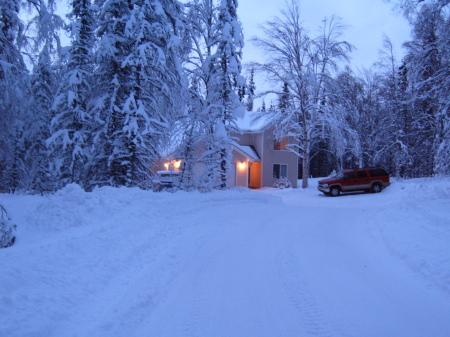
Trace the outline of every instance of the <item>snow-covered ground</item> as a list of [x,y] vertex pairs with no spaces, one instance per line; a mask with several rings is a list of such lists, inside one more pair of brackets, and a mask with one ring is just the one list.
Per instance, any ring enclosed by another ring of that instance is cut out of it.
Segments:
[[439,337],[450,336],[450,179],[415,179],[394,183],[380,194],[354,194],[331,198],[316,191],[316,179],[308,189],[258,190],[235,189],[204,194],[196,192],[156,193],[134,189],[101,188],[87,194],[74,184],[49,196],[0,195],[0,201],[18,227],[17,243],[12,247],[0,250],[0,337],[38,337],[185,336],[270,336]]

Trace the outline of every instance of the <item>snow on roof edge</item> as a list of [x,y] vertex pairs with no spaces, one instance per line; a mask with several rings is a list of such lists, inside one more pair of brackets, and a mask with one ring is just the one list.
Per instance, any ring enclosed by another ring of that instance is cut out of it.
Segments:
[[261,159],[255,149],[250,146],[246,145],[241,145],[234,141],[232,143],[236,150],[237,150],[252,161],[261,161]]
[[268,116],[261,112],[246,111],[242,117],[236,119],[236,124],[240,132],[259,132],[263,131],[271,125],[271,121]]

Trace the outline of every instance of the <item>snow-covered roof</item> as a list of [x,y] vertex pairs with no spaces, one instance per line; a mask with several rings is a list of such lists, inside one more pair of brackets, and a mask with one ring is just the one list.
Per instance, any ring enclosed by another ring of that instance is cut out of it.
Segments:
[[232,143],[235,149],[243,155],[247,157],[250,161],[254,162],[255,161],[259,161],[261,160],[255,149],[253,147],[245,145],[241,145],[233,141],[233,143]]
[[265,116],[262,112],[258,112],[246,111],[243,116],[236,119],[236,124],[240,132],[259,132],[265,129],[271,125],[270,120],[266,114]]

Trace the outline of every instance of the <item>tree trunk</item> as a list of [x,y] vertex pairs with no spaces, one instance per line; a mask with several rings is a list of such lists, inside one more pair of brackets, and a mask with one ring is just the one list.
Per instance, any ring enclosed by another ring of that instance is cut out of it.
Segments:
[[302,164],[303,168],[302,173],[302,188],[306,188],[308,187],[309,167],[310,162],[309,159],[309,140],[307,131],[305,130],[303,134],[303,141],[302,139],[303,147],[303,153]]

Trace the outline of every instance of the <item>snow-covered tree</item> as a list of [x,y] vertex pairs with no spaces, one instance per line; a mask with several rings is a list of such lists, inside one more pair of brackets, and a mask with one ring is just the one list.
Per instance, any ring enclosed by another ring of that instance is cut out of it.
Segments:
[[260,112],[267,112],[265,101],[264,99],[263,99],[260,110]]
[[417,136],[418,143],[415,147],[415,152],[416,158],[423,162],[419,165],[421,175],[432,175],[434,163],[433,152],[433,146],[436,133],[436,129],[437,123],[436,116],[438,109],[438,100],[436,96],[436,91],[433,90],[434,85],[433,80],[440,67],[440,56],[436,47],[437,38],[436,34],[438,25],[436,13],[430,13],[425,6],[423,16],[419,16],[413,34],[414,39],[408,45],[408,54],[405,59],[407,64],[408,74],[408,81],[412,84],[410,88],[410,96],[414,102],[415,118],[415,128],[422,130]]
[[448,159],[450,150],[449,107],[450,103],[449,96],[450,71],[449,56],[450,35],[449,31],[450,23],[450,0],[425,0],[421,1],[409,0],[392,0],[408,19],[413,27],[412,34],[413,39],[406,44],[408,52],[405,61],[404,71],[407,79],[410,107],[415,113],[415,119],[414,128],[419,131],[415,138],[416,142],[414,152],[416,170],[418,175],[445,174],[450,174],[450,165]]
[[239,113],[243,113],[243,107],[235,90],[245,84],[241,72],[241,67],[242,49],[244,44],[242,28],[237,16],[237,8],[238,4],[237,0],[222,0],[218,10],[218,18],[216,27],[218,43],[215,58],[217,63],[214,69],[214,73],[216,81],[214,88],[218,106],[211,111],[215,116],[213,118],[216,124],[216,139],[220,154],[220,158],[218,170],[220,177],[220,188],[226,188],[231,156],[231,142],[230,133],[233,129],[234,125],[234,121]]
[[24,165],[27,167],[27,184],[21,187],[31,192],[39,193],[51,190],[56,187],[54,184],[56,178],[52,174],[49,166],[49,153],[47,145],[47,140],[50,135],[51,107],[57,82],[57,76],[52,66],[51,54],[48,44],[45,44],[40,54],[37,64],[33,70],[31,77],[32,105],[30,105],[28,118],[24,122],[24,129],[22,141],[26,150],[23,160]]
[[254,76],[254,68],[252,68],[250,72],[250,78],[247,85],[248,90],[247,91],[247,96],[246,105],[247,111],[253,111],[254,107],[254,102],[256,87]]
[[27,72],[23,58],[20,52],[23,40],[24,25],[20,19],[19,15],[21,0],[0,0],[0,100],[0,191],[8,191],[18,186],[18,181],[19,177],[16,170],[18,163],[15,151],[18,140],[16,137],[22,135],[19,129],[18,121],[22,118],[22,114],[27,105]]
[[51,123],[52,129],[52,134],[49,140],[54,174],[60,187],[68,183],[75,182],[87,187],[88,183],[84,181],[86,177],[85,167],[90,157],[88,144],[90,135],[93,130],[95,123],[90,115],[89,106],[92,90],[92,74],[94,70],[93,57],[95,22],[94,15],[95,11],[90,0],[75,0],[71,2],[72,9],[68,16],[71,21],[68,27],[71,37],[71,44],[68,51],[68,60],[58,88],[52,109],[54,116]]
[[187,191],[192,191],[198,187],[197,181],[195,179],[194,170],[198,160],[196,153],[203,137],[204,125],[202,120],[203,106],[204,101],[200,92],[198,81],[194,76],[191,80],[192,82],[189,91],[190,96],[188,102],[188,111],[180,120],[180,128],[182,131],[181,145],[178,154],[182,160],[180,183],[180,188]]
[[436,145],[436,154],[434,172],[439,175],[450,175],[450,47],[450,17],[447,10],[447,15],[440,27],[440,37],[439,50],[442,56],[441,59],[441,67],[438,72],[436,80],[440,84],[438,96],[439,98],[439,108],[437,116],[437,120],[439,125],[437,132]]
[[[230,142],[230,128],[235,117],[236,109],[242,108],[237,91],[245,82],[240,75],[241,69],[240,61],[243,43],[241,26],[237,18],[236,9],[237,1],[222,1],[216,6],[212,0],[195,0],[187,4],[188,12],[186,16],[188,30],[191,41],[191,50],[185,62],[185,68],[188,74],[190,82],[190,92],[189,115],[185,117],[189,125],[189,139],[183,144],[190,144],[181,151],[185,153],[193,153],[191,146],[195,143],[203,145],[203,150],[199,162],[204,165],[204,171],[197,184],[200,189],[209,190],[214,187],[224,188],[226,184],[228,166]],[[186,160],[194,160],[194,156],[190,155]],[[192,174],[183,170],[183,176]],[[191,163],[185,167],[193,167]]]
[[327,123],[321,124],[318,128],[317,134],[320,140],[315,142],[311,149],[311,173],[314,169],[314,174],[323,176],[329,174],[332,170],[341,169],[348,167],[356,167],[362,165],[362,157],[361,138],[359,132],[363,125],[360,121],[361,114],[362,84],[354,75],[350,68],[348,66],[335,77],[334,76],[333,81],[329,81],[327,91],[334,94],[327,96],[326,103],[329,107],[325,110],[325,114],[333,113],[333,117],[328,119]]
[[405,175],[406,171],[412,164],[411,149],[405,129],[407,129],[407,110],[402,102],[405,98],[402,91],[400,65],[395,57],[391,40],[385,35],[381,54],[381,58],[378,64],[381,71],[379,78],[379,90],[378,98],[381,103],[381,124],[384,127],[377,127],[377,145],[380,149],[376,156],[380,162],[384,162],[384,167],[390,170],[393,175],[400,176]]
[[36,33],[32,49],[38,56],[31,77],[31,102],[23,122],[24,128],[22,141],[26,149],[22,162],[26,166],[27,177],[23,179],[26,184],[21,188],[34,192],[39,192],[52,190],[54,178],[49,170],[49,153],[47,149],[46,142],[49,136],[51,115],[51,108],[58,81],[57,64],[60,59],[60,40],[58,31],[63,25],[62,19],[55,14],[56,6],[54,1],[35,0],[30,4],[36,14],[31,20],[28,26],[29,31]]
[[[186,73],[190,82],[188,108],[188,112],[181,121],[185,128],[180,154],[183,160],[183,168],[181,177],[183,189],[191,190],[194,183],[197,188],[206,191],[211,190],[214,185],[215,177],[215,162],[214,141],[215,135],[212,116],[211,112],[215,104],[214,89],[214,70],[215,62],[214,53],[217,43],[217,33],[214,29],[217,19],[217,8],[212,0],[195,0],[187,4],[186,24],[188,36],[191,42],[190,49],[184,61]],[[204,171],[197,181],[193,183],[193,170],[197,162],[204,166]],[[199,145],[204,145],[199,159],[195,154]]]
[[[337,67],[338,61],[347,60],[348,54],[353,48],[350,44],[340,39],[344,27],[336,17],[329,20],[324,20],[319,34],[316,38],[312,38],[307,35],[302,23],[300,15],[300,6],[298,1],[292,0],[282,12],[280,17],[266,23],[263,28],[266,38],[254,38],[255,43],[266,52],[268,59],[266,63],[255,65],[266,73],[271,81],[282,84],[287,83],[292,97],[291,106],[282,113],[273,115],[278,137],[291,136],[295,141],[289,144],[290,149],[300,155],[302,159],[302,187],[308,187],[309,169],[311,150],[315,142],[320,140],[319,133],[323,125],[335,125],[336,116],[331,106],[327,102],[327,97],[333,93],[328,90],[333,87],[326,84]],[[283,92],[274,92],[280,96]]]
[[148,187],[151,183],[151,168],[158,156],[157,148],[160,143],[169,133],[170,118],[180,110],[178,104],[183,83],[178,51],[180,41],[177,37],[179,20],[181,9],[180,4],[174,0],[106,0],[101,9],[99,34],[100,38],[97,59],[99,63],[98,74],[96,111],[103,123],[94,136],[96,162],[91,164],[92,180],[98,184],[102,184]]
[[286,112],[286,109],[288,109],[290,104],[290,99],[289,86],[287,82],[286,81],[283,85],[282,94],[279,95],[278,104],[278,108],[279,110],[282,114]]
[[9,218],[5,209],[1,204],[0,207],[0,248],[5,248],[9,247],[14,244],[15,240],[15,233],[16,227],[12,222],[10,218]]

